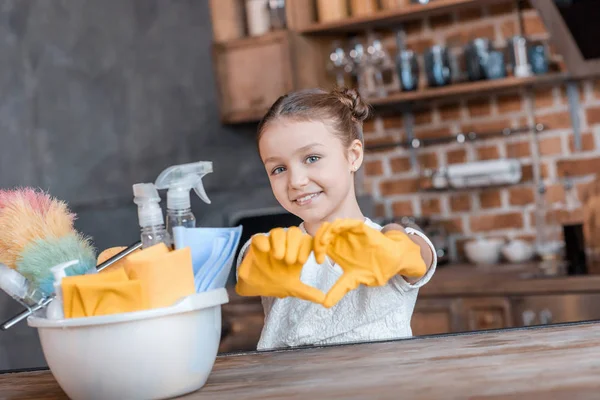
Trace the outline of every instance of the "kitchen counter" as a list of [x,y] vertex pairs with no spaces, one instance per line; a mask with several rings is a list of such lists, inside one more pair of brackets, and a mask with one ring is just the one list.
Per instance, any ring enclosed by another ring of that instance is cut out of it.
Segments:
[[[263,352],[254,352],[219,356],[207,384],[201,390],[180,398],[185,399],[286,399],[333,398],[356,399],[372,398],[449,399],[493,399],[550,398],[555,399],[598,398],[600,390],[600,323],[578,323],[572,324],[414,338],[395,341]],[[66,397],[48,371],[0,374],[0,396],[4,399],[65,399]]]

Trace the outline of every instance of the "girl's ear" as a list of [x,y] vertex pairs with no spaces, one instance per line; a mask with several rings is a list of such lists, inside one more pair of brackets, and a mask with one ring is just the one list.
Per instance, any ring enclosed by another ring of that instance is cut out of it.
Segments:
[[351,172],[355,172],[359,169],[362,164],[364,151],[363,150],[363,145],[360,140],[356,139],[350,144],[348,151],[348,159],[350,164],[350,168]]

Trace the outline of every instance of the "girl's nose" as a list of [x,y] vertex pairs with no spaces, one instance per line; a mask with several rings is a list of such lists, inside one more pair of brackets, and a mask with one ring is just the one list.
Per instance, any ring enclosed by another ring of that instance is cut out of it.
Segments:
[[305,170],[306,169],[300,168],[293,168],[295,169],[290,169],[288,174],[289,178],[289,184],[290,188],[297,189],[301,188],[307,185],[309,181],[308,175]]

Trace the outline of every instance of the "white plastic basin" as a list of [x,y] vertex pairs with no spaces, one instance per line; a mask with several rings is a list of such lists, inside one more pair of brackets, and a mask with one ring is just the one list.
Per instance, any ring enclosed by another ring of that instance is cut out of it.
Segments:
[[38,329],[43,351],[50,370],[60,386],[70,398],[76,400],[113,399],[161,399],[179,396],[199,389],[204,385],[213,367],[219,347],[221,331],[221,305],[229,301],[226,289],[218,289],[189,296],[173,306],[145,311],[84,318],[53,320],[36,317],[28,317],[28,325]]

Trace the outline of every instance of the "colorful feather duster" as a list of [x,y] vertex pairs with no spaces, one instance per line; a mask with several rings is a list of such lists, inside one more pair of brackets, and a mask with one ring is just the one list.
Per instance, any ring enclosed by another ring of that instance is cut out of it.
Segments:
[[80,262],[67,271],[67,275],[77,275],[85,273],[96,265],[96,257],[89,238],[83,236],[74,229],[75,215],[69,211],[66,203],[53,198],[47,193],[30,188],[20,188],[13,190],[0,190],[0,262],[17,271],[30,281],[33,287],[38,288],[48,295],[54,291],[52,274],[50,268],[61,263],[76,259]]

